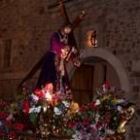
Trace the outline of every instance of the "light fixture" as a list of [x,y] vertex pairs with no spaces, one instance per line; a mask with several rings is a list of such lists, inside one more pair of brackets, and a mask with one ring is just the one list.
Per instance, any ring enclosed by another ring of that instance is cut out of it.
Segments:
[[87,32],[87,36],[86,45],[89,47],[97,47],[98,45],[97,35],[97,31],[96,30],[92,30]]

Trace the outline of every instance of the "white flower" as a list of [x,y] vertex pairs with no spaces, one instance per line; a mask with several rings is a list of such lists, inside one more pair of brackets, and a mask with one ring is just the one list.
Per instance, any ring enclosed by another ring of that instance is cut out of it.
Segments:
[[76,131],[76,133],[72,135],[72,139],[70,140],[82,140],[82,134],[80,132]]
[[125,100],[123,99],[119,99],[118,98],[117,103],[124,103]]
[[47,91],[45,94],[45,96],[46,100],[51,101],[52,100],[52,96],[50,92]]
[[65,106],[66,108],[70,107],[70,103],[67,101],[62,101],[62,102]]
[[96,114],[95,119],[96,124],[99,120],[100,116],[99,114],[98,114]]
[[33,107],[29,109],[29,113],[39,113],[41,110],[41,106],[35,107],[34,105]]
[[101,103],[101,102],[98,98],[95,103],[95,105],[100,105]]
[[123,113],[123,108],[121,106],[117,106],[117,110],[121,113]]
[[47,107],[45,105],[43,108],[43,112],[46,112],[47,111]]
[[55,107],[54,106],[54,111],[56,115],[61,115],[62,113],[62,112],[59,108]]
[[31,95],[32,99],[36,102],[38,102],[39,98],[39,97],[32,93]]
[[113,135],[115,132],[114,131],[110,129],[106,129],[106,133],[109,135]]

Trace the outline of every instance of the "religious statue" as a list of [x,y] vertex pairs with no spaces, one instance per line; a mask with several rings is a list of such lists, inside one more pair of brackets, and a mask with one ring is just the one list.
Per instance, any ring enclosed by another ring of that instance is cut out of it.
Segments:
[[51,37],[50,46],[49,51],[47,51],[41,70],[41,72],[39,78],[37,82],[36,88],[40,88],[39,89],[43,87],[48,83],[52,83],[54,87],[55,92],[60,92],[65,93],[70,91],[70,84],[66,68],[66,63],[70,61],[76,66],[79,66],[80,63],[79,58],[78,51],[75,46],[76,46],[76,44],[75,40],[71,34],[71,32],[72,30],[70,25],[64,25],[61,29],[56,32],[53,33]]
[[43,88],[46,84],[52,83],[53,85],[54,92],[61,92],[67,94],[71,93],[70,88],[70,84],[67,72],[66,63],[70,61],[72,62],[74,66],[78,66],[80,65],[80,61],[79,52],[76,42],[73,32],[76,27],[77,27],[84,17],[85,16],[85,12],[83,11],[77,16],[73,22],[70,22],[64,5],[62,0],[59,0],[60,10],[61,13],[64,19],[64,23],[65,23],[59,30],[54,32],[51,37],[50,41],[50,45],[49,49],[44,55],[41,59],[33,68],[29,73],[22,81],[19,85],[20,88],[24,82],[28,79],[31,78],[38,69],[41,68],[41,72],[37,81],[37,83],[35,87],[35,89],[39,89]]

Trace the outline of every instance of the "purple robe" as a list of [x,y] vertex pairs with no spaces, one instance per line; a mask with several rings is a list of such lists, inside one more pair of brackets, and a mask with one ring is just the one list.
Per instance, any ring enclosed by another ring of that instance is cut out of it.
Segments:
[[[45,84],[49,83],[53,83],[54,89],[55,91],[59,81],[59,74],[57,68],[58,70],[56,63],[56,59],[59,60],[60,60],[61,50],[63,48],[67,45],[70,46],[75,46],[76,44],[76,43],[73,37],[69,34],[67,37],[67,42],[64,42],[62,41],[63,37],[61,33],[59,32],[54,32],[51,37],[50,43],[50,47],[48,51],[47,53],[46,51],[46,56],[45,56],[43,64],[41,70],[36,86],[36,88],[41,88],[46,85]],[[70,84],[68,76],[66,69],[66,64],[65,67],[65,74],[62,78],[64,88],[66,87],[70,88]]]

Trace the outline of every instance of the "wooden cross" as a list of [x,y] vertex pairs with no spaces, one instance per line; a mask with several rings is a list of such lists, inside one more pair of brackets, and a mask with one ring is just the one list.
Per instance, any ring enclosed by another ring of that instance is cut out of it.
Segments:
[[[51,9],[56,7],[59,6],[60,2],[60,0],[58,1],[59,0],[52,2],[49,6],[48,4],[48,9]],[[75,0],[62,0],[62,2],[63,4],[69,2],[70,2]]]

